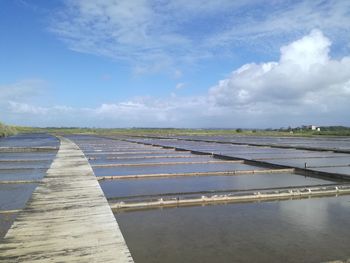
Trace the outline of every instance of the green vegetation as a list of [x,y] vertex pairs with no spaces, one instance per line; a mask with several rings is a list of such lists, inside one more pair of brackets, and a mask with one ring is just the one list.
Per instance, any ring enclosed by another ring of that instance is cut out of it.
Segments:
[[50,127],[46,128],[26,127],[16,127],[17,131],[22,133],[35,132],[45,132],[57,134],[83,134],[112,135],[143,135],[160,136],[183,135],[191,135],[214,136],[221,135],[225,136],[229,135],[274,136],[346,136],[350,136],[350,127],[336,126],[320,127],[320,131],[308,129],[304,127],[290,128],[292,127],[276,129],[243,129],[239,128],[235,129],[187,129],[165,128],[115,128],[111,129],[103,128],[89,128],[67,127],[62,128]]
[[16,128],[12,126],[8,126],[0,122],[0,138],[3,137],[4,137],[16,134],[17,132]]

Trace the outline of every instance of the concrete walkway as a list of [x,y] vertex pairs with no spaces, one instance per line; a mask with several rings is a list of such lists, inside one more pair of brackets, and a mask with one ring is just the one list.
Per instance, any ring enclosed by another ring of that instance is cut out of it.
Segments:
[[65,138],[60,138],[61,144],[58,153],[46,175],[34,192],[25,209],[17,215],[16,220],[0,245],[0,262],[124,262],[133,262],[132,258],[117,223],[90,165],[82,152],[77,145]]

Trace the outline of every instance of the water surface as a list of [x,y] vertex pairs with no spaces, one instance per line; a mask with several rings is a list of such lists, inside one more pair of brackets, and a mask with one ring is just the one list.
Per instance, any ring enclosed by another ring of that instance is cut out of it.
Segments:
[[12,213],[10,214],[0,214],[0,240],[5,236],[8,230],[11,226],[15,219],[17,215],[17,213]]
[[100,184],[107,198],[132,196],[137,195],[151,195],[169,193],[183,193],[187,192],[235,190],[240,190],[255,189],[277,187],[297,186],[327,184],[333,183],[330,181],[302,176],[294,174],[287,174],[281,173],[279,174],[264,174],[246,175],[224,176],[179,177],[174,178],[152,179],[111,180],[101,181]]
[[227,162],[226,164],[205,164],[167,165],[141,166],[134,166],[136,167],[128,166],[123,167],[101,168],[93,168],[96,176],[121,175],[159,174],[160,173],[179,173],[202,172],[229,171],[240,170],[262,170],[267,168],[253,166],[237,163],[231,163]]
[[205,206],[151,210],[119,213],[115,214],[131,253],[136,263],[162,263],[189,262],[193,263],[232,262],[250,263],[255,262],[267,263],[274,262],[298,263],[303,262],[316,263],[333,260],[349,258],[350,254],[349,246],[350,240],[350,196],[256,203]]
[[0,210],[11,210],[22,209],[31,196],[32,192],[33,192],[37,185],[38,184],[0,184]]

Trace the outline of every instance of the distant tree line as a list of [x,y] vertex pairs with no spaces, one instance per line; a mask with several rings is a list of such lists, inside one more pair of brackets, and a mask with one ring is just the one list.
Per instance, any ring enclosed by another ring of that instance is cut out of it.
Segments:
[[0,123],[0,137],[10,135],[18,132],[22,133],[41,132],[45,132],[55,134],[88,134],[111,135],[158,135],[162,136],[181,135],[203,135],[207,136],[224,135],[231,135],[238,134],[243,135],[266,136],[311,136],[315,135],[336,136],[350,136],[350,127],[340,126],[321,126],[319,131],[310,129],[310,126],[292,127],[282,127],[277,129],[273,128],[261,129],[231,128],[224,129],[206,128],[199,129],[181,128],[152,128],[144,127],[122,128],[104,128],[72,127],[47,127],[43,128],[37,127],[19,127],[21,126],[11,127],[7,126]]
[[318,130],[313,130],[308,126],[302,125],[304,126],[299,127],[295,127],[293,128],[289,126],[288,128],[282,127],[278,129],[266,129],[266,132],[267,131],[287,132],[295,134],[316,135],[324,135],[345,136],[350,136],[350,127],[342,126],[318,126],[316,127],[320,129]]

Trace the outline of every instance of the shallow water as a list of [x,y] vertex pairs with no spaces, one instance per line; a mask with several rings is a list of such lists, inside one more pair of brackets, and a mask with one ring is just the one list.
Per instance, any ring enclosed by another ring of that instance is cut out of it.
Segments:
[[342,166],[350,165],[350,155],[346,157],[328,158],[312,158],[296,159],[276,160],[270,160],[268,161],[272,163],[283,164],[291,166],[304,168],[306,162],[307,166],[307,167],[318,166],[331,166],[344,165]]
[[347,167],[335,167],[319,168],[311,168],[311,170],[324,171],[324,172],[337,173],[346,175],[350,175],[350,168],[349,166]]
[[31,169],[29,170],[17,170],[13,169],[13,170],[0,171],[0,180],[6,181],[19,180],[36,180],[41,179],[45,176],[46,172],[46,170]]
[[11,226],[17,215],[16,213],[13,213],[9,214],[0,214],[0,240],[5,236],[8,230]]
[[35,169],[48,169],[50,166],[52,161],[50,160],[46,161],[28,162],[0,162],[0,172],[2,168],[3,169],[21,169],[28,168],[28,170]]
[[[192,150],[201,149],[205,151],[222,154],[228,156],[246,159],[261,160],[265,162],[282,165],[304,168],[305,164],[313,170],[350,175],[350,154],[339,153],[335,153],[331,151],[312,151],[291,149],[249,146],[233,146],[224,144],[187,141],[168,141],[167,145],[177,146]],[[252,137],[238,136],[234,137],[224,136],[213,136],[208,139],[221,141],[238,140],[242,139],[242,142],[252,140],[251,143],[269,144],[278,144],[275,142],[284,142],[280,144],[288,145],[288,141],[292,147],[293,143],[297,145],[304,142],[306,146],[320,147],[329,148],[327,145],[331,145],[331,148],[336,148],[343,143],[350,143],[350,139],[346,138],[286,138]],[[314,168],[318,166],[331,166],[334,165],[338,166],[342,165],[345,167]],[[153,139],[154,143],[161,143],[161,140]],[[315,157],[326,157],[324,158],[313,158]],[[197,138],[192,136],[188,137],[189,138]]]
[[214,140],[228,142],[251,143],[270,145],[277,145],[300,146],[305,146],[317,148],[318,147],[333,149],[333,148],[342,149],[346,149],[350,150],[350,141],[349,137],[324,137],[326,136],[310,138],[300,137],[272,137],[250,136],[179,136],[177,137],[186,138],[199,139],[210,140]]
[[[57,150],[51,151],[29,152],[0,152],[0,181],[33,180],[39,179],[43,178],[52,161],[56,155]],[[15,210],[24,208],[26,203],[30,198],[37,185],[38,184],[14,184],[0,184],[0,210]],[[58,147],[59,143],[58,139],[52,136],[45,134],[20,134],[18,135],[0,139],[0,147]],[[14,219],[16,214],[0,214],[0,238],[4,236]]]
[[220,205],[164,209],[119,213],[115,214],[133,258],[139,263],[176,262],[210,263],[215,262],[263,262],[297,262],[318,262],[348,258],[350,254],[349,246],[350,238],[350,196],[256,203]]
[[212,161],[216,161],[218,160],[211,157],[201,156],[194,156],[196,157],[185,158],[187,157],[181,158],[175,158],[171,157],[163,158],[146,158],[142,159],[142,158],[121,159],[105,159],[107,158],[101,159],[91,160],[89,161],[91,165],[98,164],[138,164],[145,163],[143,164],[152,163],[161,163],[188,162],[201,162]]
[[100,182],[101,187],[107,198],[116,197],[121,197],[139,195],[149,195],[169,193],[176,193],[223,190],[242,190],[275,187],[297,186],[308,185],[328,184],[333,182],[330,181],[302,176],[294,174],[282,174],[266,174],[246,175],[224,176],[181,177],[157,179],[142,179],[120,180],[109,180]]
[[17,159],[24,160],[51,160],[56,156],[56,152],[55,151],[51,151],[49,152],[28,152],[14,153],[16,152],[10,153],[1,153],[0,151],[0,160],[19,160]]
[[31,195],[35,188],[36,188],[37,184],[0,184],[0,210],[7,210],[20,209],[24,208],[25,204],[29,199]]
[[[202,136],[178,136],[184,138],[206,139],[224,142],[253,143],[261,145],[282,145],[292,147],[300,146],[301,147],[322,148],[331,150],[334,149],[346,149],[350,150],[350,138],[331,138],[327,137],[321,138],[292,138],[270,137],[236,136],[212,136],[208,137]],[[301,150],[282,148],[275,148],[241,145],[237,145],[214,143],[209,143],[198,141],[166,141],[153,138],[152,143],[164,144],[170,146],[174,146],[189,149],[200,149],[210,151],[217,151],[237,153],[237,154],[265,152],[266,153],[282,153],[280,152],[290,153],[294,152],[296,153],[305,151],[306,150]]]
[[38,133],[35,133],[31,134],[20,134],[4,138],[0,138],[0,147],[52,147],[57,147],[59,142],[57,138],[53,136],[46,134]]
[[144,166],[130,167],[128,166],[124,167],[102,168],[93,168],[96,176],[121,175],[149,174],[168,173],[176,173],[199,172],[206,172],[223,171],[246,170],[262,170],[267,168],[253,166],[237,163],[228,163],[226,164],[207,164],[171,165],[164,165]]
[[[304,158],[311,157],[322,157],[331,155],[334,156],[334,153],[324,152],[307,151],[289,150],[281,150],[274,153],[273,152],[269,153],[260,152],[258,149],[256,152],[252,151],[249,153],[242,153],[242,155],[244,155],[248,156],[253,159],[260,158],[281,158],[306,157]],[[235,156],[236,152],[226,152],[230,155],[231,155]],[[241,155],[238,152],[237,156]],[[335,155],[339,155],[341,154],[337,154]]]
[[[175,152],[167,153],[149,153],[145,154],[141,153],[123,153],[105,154],[86,154],[84,151],[84,153],[87,157],[94,158],[100,158],[119,157],[135,157],[154,156],[164,155],[171,156],[181,156],[185,154],[182,152],[173,151]],[[188,153],[184,153],[186,154],[188,154]]]
[[92,155],[97,154],[95,155],[104,154],[120,154],[118,153],[124,154],[122,153],[129,154],[142,154],[146,153],[146,154],[150,153],[157,154],[162,154],[173,153],[176,151],[170,150],[164,150],[156,148],[154,149],[140,149],[134,148],[136,149],[129,149],[125,150],[123,149],[105,150],[106,149],[98,150],[83,150],[86,155]]

